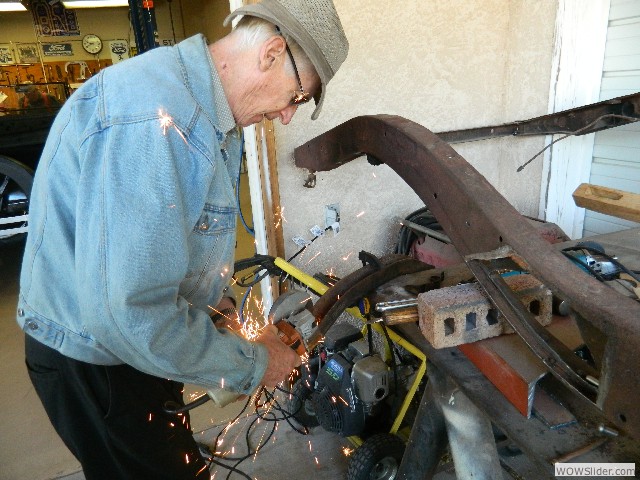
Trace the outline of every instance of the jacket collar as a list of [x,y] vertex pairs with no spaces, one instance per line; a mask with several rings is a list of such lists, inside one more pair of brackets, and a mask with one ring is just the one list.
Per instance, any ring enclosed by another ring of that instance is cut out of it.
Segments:
[[195,99],[212,122],[221,132],[228,133],[235,128],[236,124],[218,74],[210,54],[206,39],[202,34],[197,34],[181,42],[176,46],[178,50],[186,83]]

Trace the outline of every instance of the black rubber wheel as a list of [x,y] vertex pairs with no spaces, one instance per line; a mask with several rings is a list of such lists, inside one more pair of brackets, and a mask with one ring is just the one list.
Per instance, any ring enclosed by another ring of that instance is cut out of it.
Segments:
[[405,449],[405,443],[397,436],[386,433],[373,435],[358,447],[350,458],[347,476],[347,480],[392,480],[396,478],[398,471]]
[[[28,213],[29,202],[33,181],[33,171],[29,168],[21,163],[9,157],[0,155],[0,218],[16,216]],[[11,228],[15,228],[16,224],[0,224],[0,244],[21,240],[26,236],[26,233],[15,234],[8,236],[3,235],[3,230]]]
[[291,413],[296,420],[302,425],[308,427],[314,427],[319,425],[310,397],[312,392],[303,384],[304,380],[300,377],[293,385],[286,400],[286,410]]

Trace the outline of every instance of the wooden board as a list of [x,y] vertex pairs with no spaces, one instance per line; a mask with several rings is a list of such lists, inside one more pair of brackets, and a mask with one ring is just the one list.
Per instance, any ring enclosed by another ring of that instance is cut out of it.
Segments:
[[576,205],[590,210],[636,222],[640,222],[640,194],[631,193],[616,189],[583,183],[574,191],[573,196]]

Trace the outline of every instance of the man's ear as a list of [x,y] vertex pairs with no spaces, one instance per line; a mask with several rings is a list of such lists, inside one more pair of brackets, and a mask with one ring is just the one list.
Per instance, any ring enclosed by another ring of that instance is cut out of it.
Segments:
[[260,67],[261,71],[266,71],[276,65],[284,58],[284,54],[286,50],[286,43],[283,37],[279,35],[275,35],[264,41],[260,50]]

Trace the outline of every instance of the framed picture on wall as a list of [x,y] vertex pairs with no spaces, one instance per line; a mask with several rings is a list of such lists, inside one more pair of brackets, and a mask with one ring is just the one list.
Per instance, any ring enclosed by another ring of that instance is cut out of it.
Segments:
[[12,44],[0,44],[0,65],[10,65],[15,64],[15,58]]
[[33,43],[21,43],[16,45],[17,54],[19,63],[37,63],[40,61],[37,44]]

